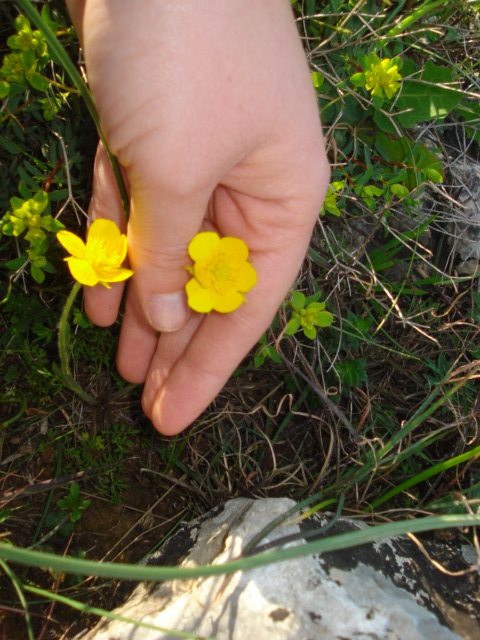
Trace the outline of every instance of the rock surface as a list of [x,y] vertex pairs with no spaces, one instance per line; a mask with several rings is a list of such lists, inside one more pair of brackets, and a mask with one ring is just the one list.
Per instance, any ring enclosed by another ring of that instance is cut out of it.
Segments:
[[[321,555],[306,557],[234,574],[230,577],[220,576],[186,582],[142,583],[137,586],[125,604],[113,613],[169,630],[188,632],[197,637],[221,640],[297,640],[452,640],[460,638],[475,640],[480,637],[479,572],[474,571],[455,578],[438,570],[409,538],[393,538],[385,541]],[[161,550],[149,557],[147,564],[189,566],[208,563],[218,564],[233,559],[253,536],[276,517],[289,510],[295,503],[288,499],[238,499],[229,501],[181,529]],[[173,632],[148,629],[117,621],[101,620],[82,640],[163,640],[178,637]],[[434,540],[422,541],[430,555],[453,571],[471,569],[471,560],[463,556],[461,543]],[[328,524],[327,518],[314,516],[298,524],[283,525],[272,532],[261,543]],[[342,518],[331,527],[326,535],[350,531],[364,525]]]

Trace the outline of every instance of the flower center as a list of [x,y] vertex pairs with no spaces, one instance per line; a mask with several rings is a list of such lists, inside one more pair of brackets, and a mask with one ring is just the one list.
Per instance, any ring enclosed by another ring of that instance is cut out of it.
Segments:
[[381,69],[377,71],[376,78],[376,84],[382,88],[384,89],[388,87],[392,82],[392,74],[388,71],[386,71],[382,69]]
[[202,265],[197,263],[195,266],[195,276],[202,286],[206,289],[212,289],[221,294],[225,293],[233,289],[232,274],[231,267],[227,263],[224,255],[218,255],[206,264]]

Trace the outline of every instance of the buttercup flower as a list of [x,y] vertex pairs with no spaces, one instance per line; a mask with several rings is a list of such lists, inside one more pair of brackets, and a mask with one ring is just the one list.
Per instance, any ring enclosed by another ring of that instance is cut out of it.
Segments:
[[365,88],[371,92],[372,96],[376,96],[382,98],[384,92],[388,99],[391,99],[401,86],[400,82],[402,78],[397,64],[388,57],[376,63],[372,63],[367,71],[365,71]]
[[97,284],[110,288],[109,283],[122,281],[128,279],[134,272],[121,266],[126,256],[127,250],[127,239],[114,222],[106,219],[96,219],[91,225],[88,231],[86,244],[73,233],[66,231],[57,232],[57,238],[62,245],[71,255],[66,258],[72,276],[83,285],[93,286]]
[[186,285],[189,306],[194,310],[200,313],[208,313],[213,310],[222,313],[228,313],[237,309],[245,300],[244,294],[254,287],[257,281],[256,271],[248,261],[248,249],[245,243],[240,239],[232,237],[220,238],[216,232],[201,232],[194,237],[188,248],[189,254],[194,264],[187,268],[193,277]]

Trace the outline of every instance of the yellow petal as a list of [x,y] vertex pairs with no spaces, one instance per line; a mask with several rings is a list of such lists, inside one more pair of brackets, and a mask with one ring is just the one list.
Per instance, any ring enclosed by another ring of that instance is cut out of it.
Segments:
[[242,262],[247,260],[248,256],[248,250],[247,246],[244,241],[238,238],[226,236],[220,240],[220,250],[223,254],[227,256],[229,261]]
[[240,293],[236,291],[232,291],[225,293],[219,294],[215,293],[213,308],[216,311],[222,313],[228,313],[233,311],[240,307],[244,300],[244,296]]
[[186,290],[188,298],[188,305],[195,311],[199,313],[208,313],[213,309],[214,297],[214,292],[205,288],[200,285],[196,278],[192,278],[186,285]]
[[257,275],[255,270],[251,264],[246,262],[236,266],[235,273],[235,281],[237,289],[242,292],[247,292],[255,286],[257,282]]
[[92,239],[100,238],[108,240],[116,241],[121,235],[120,231],[117,225],[112,221],[108,219],[98,218],[93,221],[89,228],[88,233],[88,238],[94,238]]
[[117,239],[110,238],[104,239],[104,249],[107,256],[106,262],[109,264],[119,266],[124,261],[127,254],[127,239],[125,235],[120,235]]
[[68,252],[73,256],[80,259],[85,259],[86,247],[83,241],[79,237],[74,234],[66,230],[62,230],[57,233],[57,239]]
[[197,234],[190,243],[188,249],[189,254],[192,260],[196,262],[204,263],[209,260],[218,253],[220,242],[220,237],[214,232],[202,232]]
[[92,286],[96,285],[99,281],[94,269],[87,261],[74,257],[70,257],[65,259],[68,263],[69,268],[72,275],[77,281],[84,285]]
[[124,281],[133,275],[133,271],[122,267],[111,268],[107,267],[104,268],[100,267],[96,267],[95,270],[96,275],[101,283],[108,283]]
[[87,251],[92,254],[93,260],[96,249],[102,247],[102,252],[106,257],[106,263],[112,265],[120,265],[125,258],[127,251],[127,241],[126,236],[121,233],[117,225],[113,221],[106,219],[100,218],[95,220],[89,228],[87,240]]

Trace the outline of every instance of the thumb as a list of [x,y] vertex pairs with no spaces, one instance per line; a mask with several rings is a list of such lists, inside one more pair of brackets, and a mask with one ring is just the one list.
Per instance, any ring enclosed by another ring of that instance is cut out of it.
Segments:
[[134,273],[133,283],[137,301],[145,319],[152,329],[161,332],[171,332],[181,329],[186,323],[190,316],[185,290],[185,286],[189,278],[186,268],[189,262],[188,253],[188,244],[200,229],[208,206],[208,196],[187,196],[170,193],[163,189],[149,187],[148,190],[132,190],[132,208],[128,228],[129,260]]

